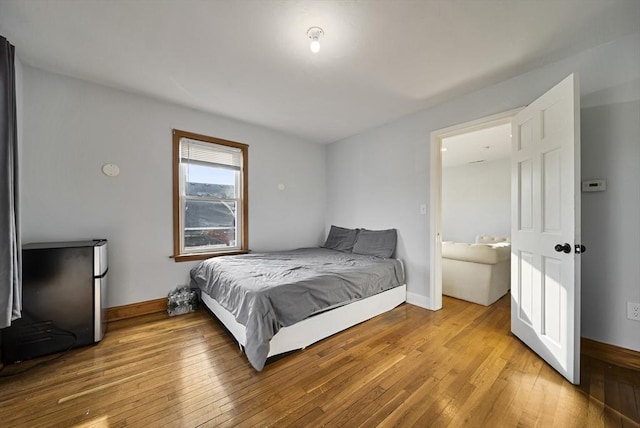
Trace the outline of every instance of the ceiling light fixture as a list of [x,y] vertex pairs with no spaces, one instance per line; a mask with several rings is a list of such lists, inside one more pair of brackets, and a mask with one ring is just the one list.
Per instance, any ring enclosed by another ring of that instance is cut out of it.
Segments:
[[314,53],[319,52],[320,48],[320,44],[319,39],[324,35],[324,31],[319,27],[312,27],[308,29],[307,34],[311,41],[310,46],[310,50]]

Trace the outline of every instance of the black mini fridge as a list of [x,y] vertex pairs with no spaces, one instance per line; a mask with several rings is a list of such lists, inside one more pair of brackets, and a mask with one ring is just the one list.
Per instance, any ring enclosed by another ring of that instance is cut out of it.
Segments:
[[9,364],[98,342],[102,339],[106,329],[105,317],[108,267],[106,240],[36,243],[23,245],[22,255],[22,318],[13,321],[11,326],[2,330],[2,363]]

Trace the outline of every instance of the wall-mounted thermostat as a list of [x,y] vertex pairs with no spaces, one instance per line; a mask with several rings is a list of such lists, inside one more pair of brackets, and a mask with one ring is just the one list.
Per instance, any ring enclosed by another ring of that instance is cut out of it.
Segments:
[[606,180],[587,180],[582,182],[582,192],[594,192],[605,191],[606,189]]

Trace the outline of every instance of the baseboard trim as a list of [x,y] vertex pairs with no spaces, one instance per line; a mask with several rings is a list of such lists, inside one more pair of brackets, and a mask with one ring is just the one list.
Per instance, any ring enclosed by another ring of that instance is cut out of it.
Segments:
[[126,319],[149,314],[167,311],[167,298],[160,298],[153,300],[146,301],[115,307],[107,308],[106,313],[106,320],[109,322]]
[[581,340],[581,354],[618,366],[635,370],[640,370],[640,352],[597,341],[583,337]]
[[428,309],[430,308],[430,300],[426,296],[420,295],[415,293],[407,292],[407,297],[406,302],[413,305]]

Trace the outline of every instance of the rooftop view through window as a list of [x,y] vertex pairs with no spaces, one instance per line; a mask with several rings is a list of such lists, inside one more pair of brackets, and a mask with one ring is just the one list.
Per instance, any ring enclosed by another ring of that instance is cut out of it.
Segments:
[[221,167],[188,163],[185,169],[186,201],[184,226],[185,230],[185,248],[235,247],[237,242],[236,229],[237,196],[239,192],[237,185],[239,172],[235,170]]

